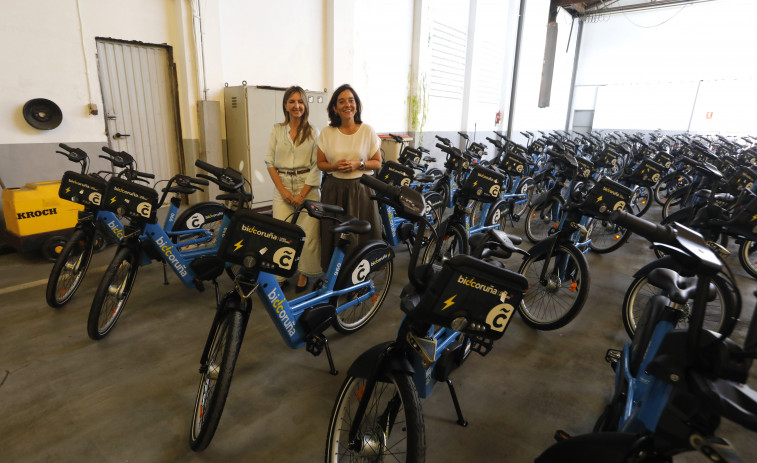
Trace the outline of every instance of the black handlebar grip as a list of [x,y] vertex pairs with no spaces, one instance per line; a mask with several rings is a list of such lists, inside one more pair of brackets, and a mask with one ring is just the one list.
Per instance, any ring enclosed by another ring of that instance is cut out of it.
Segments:
[[135,171],[135,174],[140,177],[144,178],[153,179],[155,178],[155,175],[150,173],[140,172]]
[[[451,143],[449,139],[436,135],[435,138],[436,138],[446,145],[450,145]],[[437,143],[437,147],[439,146]]]
[[75,150],[74,149],[67,145],[63,143],[59,143],[59,147],[60,147],[70,152],[71,151]]
[[390,199],[390,200],[394,200],[398,197],[401,188],[397,186],[390,185],[379,180],[374,177],[368,175],[364,175],[360,177],[360,182],[371,188],[380,194]]
[[114,156],[119,156],[119,152],[112,149],[106,146],[102,146],[102,151]]
[[671,244],[675,238],[676,234],[675,230],[671,227],[654,223],[638,217],[621,210],[616,210],[610,216],[609,220],[617,224],[626,228],[652,242],[657,242],[665,244]]
[[196,184],[198,185],[202,185],[206,186],[209,185],[209,181],[205,179],[199,178],[190,178],[190,183]]
[[199,159],[195,161],[195,166],[196,166],[212,174],[217,176],[221,176],[224,170],[220,168],[206,162]]

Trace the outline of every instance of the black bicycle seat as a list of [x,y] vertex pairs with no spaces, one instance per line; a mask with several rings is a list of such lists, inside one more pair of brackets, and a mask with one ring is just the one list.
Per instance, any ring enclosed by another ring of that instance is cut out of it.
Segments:
[[[689,299],[693,299],[695,293],[698,277],[683,277],[671,269],[661,268],[656,268],[649,273],[648,278],[649,283],[656,287],[660,288],[667,292],[667,296],[671,301],[681,304],[685,304]],[[710,284],[708,295],[708,301],[712,301],[717,294],[715,286],[711,283]]]
[[332,228],[333,233],[346,233],[365,234],[371,231],[371,225],[369,222],[360,220],[355,218],[351,218],[346,221],[339,224]]

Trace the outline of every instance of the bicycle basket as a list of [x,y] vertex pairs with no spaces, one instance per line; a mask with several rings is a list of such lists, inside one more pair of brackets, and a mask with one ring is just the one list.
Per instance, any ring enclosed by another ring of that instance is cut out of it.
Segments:
[[466,255],[458,255],[445,262],[442,268],[421,298],[417,306],[409,316],[422,321],[451,328],[473,337],[495,340],[501,338],[523,297],[528,287],[528,280],[522,275]]
[[158,194],[154,189],[128,181],[118,177],[113,177],[107,182],[102,207],[106,210],[119,214],[133,220],[141,221],[151,223],[155,223],[156,219],[158,200]]
[[86,175],[71,171],[68,171],[64,173],[59,190],[58,195],[62,199],[86,206],[91,205],[99,206],[101,203],[102,196],[105,191],[107,183],[104,179],[90,175]]
[[611,149],[607,148],[597,157],[596,164],[597,167],[610,168],[614,167],[616,165],[618,158],[618,153]]
[[391,185],[404,186],[410,186],[413,176],[413,169],[393,161],[385,161],[377,177],[377,178],[383,182]]
[[668,169],[672,166],[673,161],[673,157],[667,153],[663,152],[659,152],[654,160],[658,163],[663,166],[663,168],[667,170]]
[[587,194],[587,197],[580,210],[586,215],[598,217],[609,215],[612,211],[625,209],[633,194],[631,189],[614,181],[607,177],[602,177]]
[[422,156],[422,152],[414,148],[410,147],[405,147],[399,157],[399,162],[403,164],[410,162],[417,164],[421,163]]
[[532,153],[540,154],[546,149],[546,145],[544,142],[540,141],[534,141],[529,148]]
[[474,166],[461,189],[462,194],[469,198],[484,202],[493,202],[498,199],[501,192],[504,181],[504,175],[491,169],[477,165]]
[[744,189],[751,190],[757,178],[755,171],[747,167],[741,166],[728,178],[727,187],[730,192],[735,194]]
[[594,169],[594,164],[589,160],[585,158],[579,157],[575,157],[578,164],[577,173],[578,177],[582,179],[587,179],[591,177]]
[[506,154],[502,161],[501,166],[508,174],[512,175],[519,176],[523,175],[526,170],[526,167],[528,163],[527,158],[519,153],[513,151]]
[[655,185],[659,180],[662,174],[665,169],[662,165],[654,161],[644,158],[633,172],[629,178],[630,181],[638,185],[648,186],[650,187]]
[[245,209],[235,212],[232,220],[225,234],[219,250],[219,257],[227,262],[243,265],[245,257],[253,257],[252,269],[284,277],[292,277],[296,272],[298,263],[305,239],[305,233],[299,226]]

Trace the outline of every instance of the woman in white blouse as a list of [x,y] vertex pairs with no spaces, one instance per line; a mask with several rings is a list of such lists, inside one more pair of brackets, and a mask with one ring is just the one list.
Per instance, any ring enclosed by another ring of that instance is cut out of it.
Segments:
[[[316,142],[319,132],[308,123],[309,108],[305,91],[300,86],[292,86],[285,91],[282,104],[285,121],[274,126],[271,132],[268,153],[265,160],[269,173],[276,187],[273,199],[273,216],[277,219],[286,220],[305,199],[318,201],[320,197],[321,174],[316,165]],[[308,277],[316,277],[322,273],[320,261],[320,237],[318,220],[311,217],[306,213],[301,213],[297,223],[304,229],[306,236],[298,267],[299,275],[295,291],[299,293],[307,289],[309,282]],[[285,286],[283,278],[280,283]]]
[[[322,202],[340,206],[345,210],[346,214],[371,223],[371,233],[357,236],[359,243],[374,239],[381,239],[381,222],[376,201],[369,199],[372,193],[368,187],[360,183],[360,176],[381,168],[380,140],[372,127],[362,122],[361,116],[362,104],[355,90],[348,84],[344,84],[335,90],[328,105],[329,126],[323,129],[318,139],[317,164],[321,171],[329,173],[323,184]],[[321,253],[322,265],[325,270],[334,250],[337,238],[330,230],[335,225],[329,221],[321,221],[321,236],[322,248]]]

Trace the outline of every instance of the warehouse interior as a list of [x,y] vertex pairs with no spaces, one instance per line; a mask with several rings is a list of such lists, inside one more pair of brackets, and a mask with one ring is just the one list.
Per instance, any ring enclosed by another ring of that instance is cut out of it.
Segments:
[[[402,319],[399,303],[410,256],[405,245],[394,246],[394,279],[382,309],[369,326],[350,336],[327,331],[338,375],[330,376],[326,358],[286,347],[255,300],[223,418],[211,445],[201,453],[190,450],[188,439],[202,350],[216,308],[211,286],[201,293],[185,287],[158,263],[142,267],[127,310],[115,332],[98,342],[86,336],[87,310],[117,246],[111,244],[93,256],[89,271],[71,302],[58,310],[47,306],[44,293],[52,263],[44,258],[43,240],[9,240],[17,214],[8,194],[59,180],[73,165],[57,152],[61,143],[87,151],[92,172],[112,168],[99,155],[104,147],[133,154],[140,171],[155,173],[156,181],[178,174],[197,175],[196,160],[240,170],[251,183],[254,210],[269,212],[274,188],[263,162],[272,125],[283,120],[281,98],[286,87],[297,84],[307,91],[313,126],[328,126],[327,104],[335,88],[349,82],[361,95],[364,119],[381,135],[384,159],[396,159],[397,144],[387,134],[400,134],[408,145],[427,147],[441,169],[444,156],[435,136],[447,137],[459,148],[467,145],[460,131],[482,145],[497,132],[525,146],[526,132],[555,131],[757,136],[757,46],[751,27],[757,6],[750,0],[385,0],[380,2],[356,0],[134,0],[126,3],[113,0],[28,1],[4,4],[0,77],[7,90],[0,95],[0,183],[3,193],[0,250],[0,441],[6,461],[41,462],[174,462],[323,461],[329,416],[349,365],[368,348],[395,338]],[[553,443],[556,429],[575,434],[589,433],[612,392],[614,373],[604,359],[607,349],[619,349],[629,340],[621,319],[621,302],[636,271],[656,258],[645,239],[633,235],[627,244],[611,254],[586,254],[592,278],[588,302],[573,323],[553,331],[534,330],[516,318],[488,356],[473,355],[452,377],[468,427],[456,424],[455,408],[444,384],[421,403],[425,420],[426,461],[530,462]],[[726,257],[742,299],[741,317],[731,336],[742,343],[756,302],[757,284],[734,254]],[[717,432],[738,450],[744,462],[757,461],[754,433],[725,419]],[[219,190],[213,186],[186,199],[184,206],[214,199]],[[711,461],[699,453],[676,455],[674,462]],[[654,204],[645,219],[661,221],[660,207]],[[504,231],[523,236],[522,220]],[[222,290],[232,290],[230,280],[219,277]],[[517,255],[504,264],[517,271]],[[757,386],[752,370],[747,385]]]

